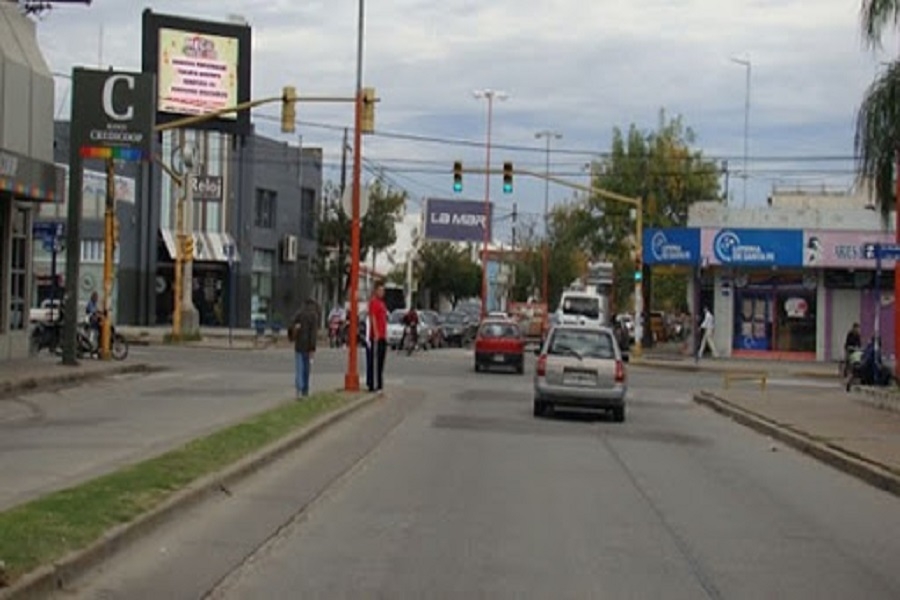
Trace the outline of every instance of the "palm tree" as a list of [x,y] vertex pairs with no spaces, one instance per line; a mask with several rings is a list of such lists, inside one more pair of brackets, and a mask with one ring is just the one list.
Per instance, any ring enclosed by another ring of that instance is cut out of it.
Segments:
[[[893,185],[895,163],[900,159],[900,61],[895,61],[868,88],[858,112],[854,145],[857,158],[857,172],[862,180],[871,182],[883,215],[887,215],[895,200]],[[871,49],[879,47],[885,28],[898,25],[900,21],[900,0],[862,0],[861,23],[865,43]]]

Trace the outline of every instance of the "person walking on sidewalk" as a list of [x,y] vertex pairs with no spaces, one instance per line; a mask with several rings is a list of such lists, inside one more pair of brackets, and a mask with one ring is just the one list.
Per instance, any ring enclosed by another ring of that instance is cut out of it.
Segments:
[[383,375],[387,344],[387,329],[388,313],[386,305],[383,299],[385,293],[384,284],[379,282],[375,286],[372,297],[369,302],[366,332],[366,360],[367,366],[366,377],[367,387],[370,392],[383,390]]
[[312,361],[316,350],[318,318],[318,312],[315,300],[309,298],[303,307],[295,314],[292,325],[289,331],[289,338],[294,342],[295,356],[295,383],[297,399],[305,398],[309,395],[310,373]]
[[713,339],[714,335],[715,321],[714,316],[708,307],[704,307],[704,317],[701,324],[702,338],[696,356],[697,362],[701,358],[708,347],[713,357],[717,359],[718,353]]

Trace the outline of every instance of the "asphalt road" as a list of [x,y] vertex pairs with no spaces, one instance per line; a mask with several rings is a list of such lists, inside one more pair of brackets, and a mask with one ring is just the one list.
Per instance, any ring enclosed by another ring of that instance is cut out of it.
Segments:
[[781,446],[690,402],[690,390],[721,380],[712,375],[630,370],[631,402],[625,424],[564,414],[550,421],[532,418],[529,374],[474,374],[468,353],[452,350],[406,357],[389,357],[388,397],[341,424],[294,454],[147,538],[72,591],[83,598],[341,598],[345,597],[726,598],[900,598],[900,500]]

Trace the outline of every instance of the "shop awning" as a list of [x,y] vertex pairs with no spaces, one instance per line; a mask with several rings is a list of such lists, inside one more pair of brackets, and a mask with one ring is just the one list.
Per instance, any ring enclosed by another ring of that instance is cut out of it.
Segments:
[[[240,259],[234,240],[229,234],[216,232],[193,232],[194,248],[194,261],[205,262],[228,262],[226,247],[230,245],[233,249],[235,261],[239,263]],[[160,233],[170,257],[174,260],[176,256],[176,244],[177,236],[174,230],[166,228],[161,228]]]
[[63,187],[64,171],[52,163],[45,163],[14,152],[0,149],[0,191],[11,193],[21,200],[27,200],[41,202],[58,202],[62,201],[61,195]]

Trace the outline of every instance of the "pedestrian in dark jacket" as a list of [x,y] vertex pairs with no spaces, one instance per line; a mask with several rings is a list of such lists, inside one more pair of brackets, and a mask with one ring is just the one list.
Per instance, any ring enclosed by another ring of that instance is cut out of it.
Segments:
[[289,337],[294,344],[295,354],[295,385],[298,399],[308,396],[309,389],[311,362],[316,350],[318,321],[318,310],[315,301],[310,298],[306,302],[303,308],[295,314],[289,333]]

